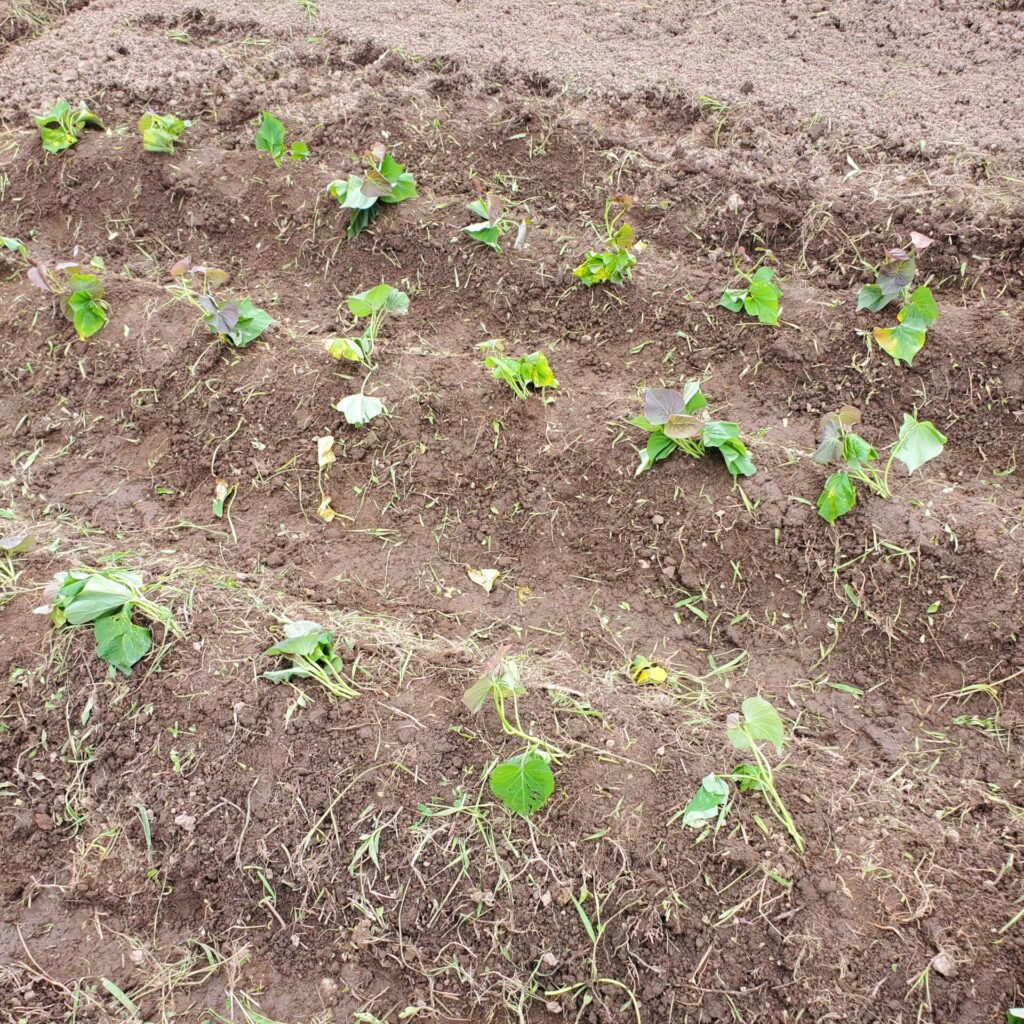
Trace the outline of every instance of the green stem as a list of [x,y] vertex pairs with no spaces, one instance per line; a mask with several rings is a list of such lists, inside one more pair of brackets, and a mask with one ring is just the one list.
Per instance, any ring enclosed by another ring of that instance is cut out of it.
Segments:
[[762,789],[769,807],[773,814],[784,826],[794,841],[799,852],[803,853],[805,849],[803,840],[794,822],[774,784],[774,775],[771,767],[758,748],[756,740],[747,733],[751,748],[762,776]]
[[524,731],[520,723],[517,700],[513,695],[513,711],[515,719],[514,725],[509,721],[505,712],[504,695],[495,690],[494,695],[495,707],[504,731],[509,735],[519,738],[532,747],[542,749],[556,760],[566,757],[565,752],[558,747],[542,739],[533,736]]

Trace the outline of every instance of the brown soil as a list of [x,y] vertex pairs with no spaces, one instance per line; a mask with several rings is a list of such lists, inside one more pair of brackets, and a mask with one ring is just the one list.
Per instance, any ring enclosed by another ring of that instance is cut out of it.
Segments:
[[[305,16],[299,4],[95,2],[16,5],[0,18],[0,233],[22,237],[35,257],[102,256],[111,323],[87,344],[12,265],[0,283],[4,533],[33,532],[38,545],[0,579],[0,1021],[312,1021],[993,1022],[1024,1000],[1024,787],[1021,782],[1024,459],[1024,141],[1018,111],[1024,68],[1021,13],[998,3],[599,4],[383,2]],[[55,632],[33,611],[54,572],[117,554],[159,586],[187,634],[125,677],[108,678],[86,630]],[[950,437],[944,455],[910,478],[898,467],[892,501],[867,496],[833,529],[813,509],[825,473],[810,460],[821,414],[848,402],[864,410],[863,434],[881,447],[915,406]],[[773,699],[792,731],[777,783],[809,847],[801,856],[757,796],[740,796],[724,828],[700,841],[675,818],[705,774],[734,766],[724,719],[755,692]],[[524,722],[569,749],[551,802],[526,823],[491,801],[485,771],[519,749],[487,715],[471,716],[459,697],[504,646],[522,660]],[[696,378],[750,439],[759,472],[736,491],[719,460],[675,457],[634,479],[640,388]],[[920,260],[942,311],[913,367],[897,367],[858,335],[881,321],[854,308],[867,266],[914,228],[937,239]],[[331,408],[352,386],[320,343],[350,326],[343,299],[384,279],[411,293],[409,316],[385,323],[372,388],[391,413],[357,432]],[[351,643],[344,660],[362,696],[338,705],[312,689],[307,703],[260,677],[279,621],[315,617]],[[244,352],[213,343],[188,304],[170,300],[168,267],[184,253],[231,272],[230,290],[271,311],[277,324]],[[352,242],[326,183],[357,168],[354,155],[382,139],[410,166],[421,191]],[[571,276],[611,191],[636,197],[630,220],[647,244],[630,285],[586,291]],[[783,280],[783,325],[761,328],[716,306],[740,256],[765,251]],[[460,235],[476,176],[535,223],[529,248],[496,255]],[[560,383],[552,402],[520,401],[485,372],[474,344],[496,336],[516,353],[545,349]],[[60,97],[87,100],[108,125],[61,156],[44,155],[30,117]],[[278,170],[252,148],[252,118],[271,108],[314,156]],[[194,119],[176,157],[143,154],[133,125],[147,108]],[[331,433],[340,452],[324,483],[338,518],[320,522],[316,437]],[[664,687],[637,687],[627,669],[635,654],[657,659],[672,672]],[[585,888],[607,926],[594,950],[572,901]],[[210,515],[215,478],[239,484],[229,521]],[[468,580],[468,567],[502,571],[490,595]]]

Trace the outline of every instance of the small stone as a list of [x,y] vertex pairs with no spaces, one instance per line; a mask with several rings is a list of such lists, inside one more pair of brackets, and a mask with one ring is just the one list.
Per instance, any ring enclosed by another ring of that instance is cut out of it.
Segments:
[[938,974],[945,978],[954,978],[958,972],[958,967],[956,961],[948,953],[940,951],[932,960],[931,965]]
[[196,817],[183,813],[176,816],[173,823],[185,831],[190,833],[194,831],[196,823]]
[[651,517],[652,524],[656,526],[660,526],[664,524],[665,520],[663,516],[659,514],[656,514]]

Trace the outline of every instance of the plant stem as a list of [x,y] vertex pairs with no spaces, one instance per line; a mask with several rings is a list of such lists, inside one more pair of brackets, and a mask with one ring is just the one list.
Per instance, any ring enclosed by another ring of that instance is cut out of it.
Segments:
[[783,824],[795,843],[799,852],[804,853],[805,845],[790,814],[776,788],[774,782],[774,775],[770,765],[761,753],[755,739],[747,732],[751,748],[762,775],[762,790],[770,809],[775,817]]

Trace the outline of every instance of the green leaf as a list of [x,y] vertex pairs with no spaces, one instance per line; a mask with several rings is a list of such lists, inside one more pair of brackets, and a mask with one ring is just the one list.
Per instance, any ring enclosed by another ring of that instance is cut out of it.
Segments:
[[751,278],[748,295],[744,301],[744,308],[748,315],[755,316],[763,325],[778,325],[779,299],[782,291],[773,283],[774,273],[771,268],[760,267]]
[[717,446],[727,468],[734,480],[740,475],[748,477],[756,474],[756,468],[743,442],[737,438],[731,438]]
[[268,112],[263,111],[261,115],[262,119],[255,138],[255,147],[258,151],[268,153],[272,158],[276,166],[280,167],[285,151],[285,129],[283,123]]
[[867,309],[872,312],[879,312],[891,301],[891,297],[884,294],[879,284],[869,284],[863,286],[858,293],[857,310]]
[[682,820],[683,827],[701,828],[710,820],[718,816],[729,795],[729,787],[727,781],[718,775],[711,773],[704,777],[700,786],[684,810]]
[[131,619],[131,605],[126,605],[118,612],[98,618],[94,624],[97,656],[128,675],[132,667],[148,653],[152,646],[152,637],[149,629],[134,623]]
[[910,474],[921,466],[941,454],[947,441],[947,437],[937,430],[931,421],[918,421],[915,416],[905,413],[896,443],[892,449],[892,455],[906,466]]
[[267,312],[257,307],[248,298],[244,298],[233,304],[239,315],[234,326],[224,333],[236,348],[243,348],[261,336],[267,328],[273,324],[273,319]]
[[842,444],[842,454],[846,463],[853,469],[859,469],[878,458],[877,452],[871,445],[858,435],[852,432],[845,435]]
[[349,424],[358,427],[362,427],[385,411],[384,406],[380,399],[360,393],[344,397],[336,406],[337,411],[342,413]]
[[138,595],[137,577],[132,574],[124,574],[124,579],[112,574],[95,573],[88,574],[84,580],[71,579],[59,590],[59,598],[69,624],[76,625],[89,622],[120,609]]
[[465,227],[462,230],[476,241],[499,253],[503,251],[499,243],[502,232],[501,224],[492,225],[486,222]]
[[938,318],[938,308],[931,291],[927,286],[920,286],[911,295],[906,305],[902,307],[896,318],[901,322],[914,327],[925,329],[931,326]]
[[123,991],[118,985],[103,976],[100,980],[105,989],[122,1005],[129,1014],[136,1015],[139,1013],[137,1005]]
[[547,760],[536,751],[527,751],[496,766],[490,774],[489,781],[491,792],[515,813],[525,816],[532,814],[546,803],[554,791],[554,777]]
[[649,437],[645,448],[640,455],[640,463],[635,472],[635,477],[650,469],[654,464],[667,458],[678,448],[677,442],[667,436],[659,427]]
[[817,504],[819,514],[830,524],[853,508],[856,502],[856,491],[848,474],[842,470],[829,476],[825,483]]
[[291,144],[289,151],[289,158],[293,161],[298,161],[306,159],[310,155],[310,151],[306,142],[298,140]]
[[765,776],[758,766],[748,762],[735,765],[732,776],[740,792],[745,793],[753,791],[760,791],[764,789]]
[[1016,1007],[1007,1009],[1006,1024],[1024,1024],[1024,1007]]
[[25,246],[20,239],[10,236],[0,236],[0,246],[10,251],[18,253],[23,259],[27,259],[27,251]]
[[759,696],[752,696],[743,701],[742,708],[744,722],[740,725],[737,715],[730,715],[727,733],[730,740],[736,748],[746,750],[751,748],[751,742],[767,741],[773,744],[777,754],[781,755],[785,737],[783,723],[778,713],[768,701]]
[[732,311],[737,313],[743,310],[744,302],[748,294],[747,289],[726,289],[720,299],[719,305]]
[[96,334],[107,323],[107,315],[103,304],[99,301],[92,298],[88,292],[80,291],[72,294],[68,299],[67,304],[72,314],[71,318],[79,338],[84,340]]
[[537,351],[519,358],[519,375],[522,380],[536,388],[558,387],[558,381],[554,376],[544,353]]

